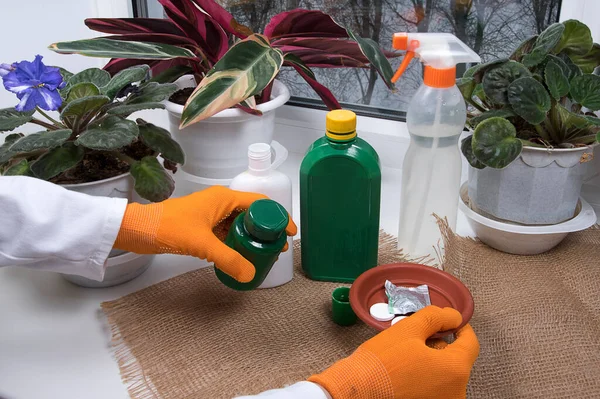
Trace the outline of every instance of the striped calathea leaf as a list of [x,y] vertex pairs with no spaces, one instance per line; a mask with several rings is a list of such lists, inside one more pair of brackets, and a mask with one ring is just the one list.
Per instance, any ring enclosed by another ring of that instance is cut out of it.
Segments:
[[237,43],[220,59],[199,84],[187,101],[181,119],[180,128],[184,128],[192,124],[209,117],[223,110],[231,107],[259,93],[275,78],[281,67],[284,59],[283,54],[280,50],[272,48],[267,37],[259,34],[254,34]]

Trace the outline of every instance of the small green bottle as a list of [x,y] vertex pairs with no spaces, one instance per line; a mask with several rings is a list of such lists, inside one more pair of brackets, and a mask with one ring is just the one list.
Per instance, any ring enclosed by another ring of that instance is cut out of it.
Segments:
[[289,221],[289,215],[283,206],[273,200],[261,199],[252,203],[249,209],[236,217],[226,237],[225,244],[238,252],[253,264],[256,270],[254,279],[247,283],[241,283],[215,267],[216,274],[220,281],[227,286],[236,290],[244,291],[256,289],[264,280],[273,266],[287,241],[287,236],[285,230]]
[[365,141],[356,136],[356,114],[347,110],[334,110],[327,114],[326,135],[313,143],[301,164],[300,173],[301,245],[302,266],[305,273],[310,279],[328,281],[352,282],[365,271],[377,265],[380,209],[381,174],[379,158],[375,150]]

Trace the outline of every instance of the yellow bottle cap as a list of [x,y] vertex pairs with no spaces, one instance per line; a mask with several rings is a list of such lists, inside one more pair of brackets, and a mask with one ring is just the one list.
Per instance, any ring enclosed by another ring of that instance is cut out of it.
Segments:
[[356,137],[356,115],[354,112],[347,110],[340,109],[331,111],[327,114],[326,121],[326,136],[332,139],[343,141],[350,140]]

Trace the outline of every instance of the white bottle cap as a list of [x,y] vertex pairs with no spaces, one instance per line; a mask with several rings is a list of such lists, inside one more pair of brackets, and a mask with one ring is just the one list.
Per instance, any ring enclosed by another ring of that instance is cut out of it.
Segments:
[[271,145],[264,143],[255,143],[248,146],[249,169],[252,171],[262,171],[270,169],[271,165]]
[[407,317],[408,316],[399,316],[397,317],[396,317],[391,321],[391,325],[393,325]]
[[370,307],[370,314],[375,320],[382,321],[388,321],[392,320],[395,316],[394,314],[389,313],[388,307],[388,303],[376,303]]

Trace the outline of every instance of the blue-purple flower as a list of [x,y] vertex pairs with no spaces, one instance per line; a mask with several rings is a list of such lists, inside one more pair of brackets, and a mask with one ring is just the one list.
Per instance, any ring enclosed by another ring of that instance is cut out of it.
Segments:
[[17,111],[32,111],[37,106],[45,110],[56,110],[62,105],[62,99],[58,90],[65,86],[63,80],[58,68],[52,67],[48,67],[42,63],[42,56],[37,54],[33,62],[23,61],[10,65],[6,64],[2,64],[0,68],[4,86],[7,90],[16,94],[20,101],[18,105],[15,107]]

